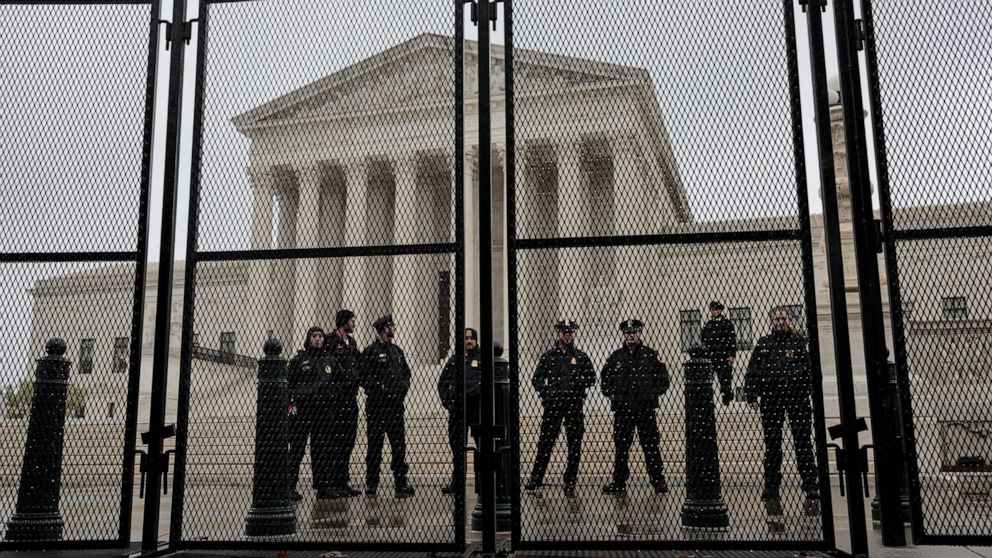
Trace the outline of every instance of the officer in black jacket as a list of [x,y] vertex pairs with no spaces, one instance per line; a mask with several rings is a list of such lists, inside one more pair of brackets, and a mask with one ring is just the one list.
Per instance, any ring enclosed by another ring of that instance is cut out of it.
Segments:
[[[454,494],[464,480],[464,460],[462,456],[462,442],[464,438],[464,424],[470,425],[473,437],[477,435],[476,428],[480,421],[481,373],[480,353],[478,347],[478,332],[472,328],[466,328],[464,336],[464,361],[458,364],[455,354],[451,356],[443,369],[438,381],[437,389],[442,405],[448,412],[448,437],[454,466],[451,483],[441,489],[443,494]],[[458,414],[464,404],[464,417]]]
[[709,302],[710,319],[704,324],[701,334],[701,343],[714,367],[719,381],[722,397],[722,402],[726,406],[733,400],[732,381],[732,370],[735,360],[737,348],[737,338],[734,326],[730,320],[723,316],[724,305],[718,301]]
[[391,468],[394,478],[394,487],[396,498],[411,497],[415,492],[408,482],[407,476],[409,468],[406,459],[404,401],[411,385],[411,371],[403,350],[393,342],[396,326],[391,315],[387,314],[376,320],[373,325],[378,337],[362,352],[360,384],[366,395],[365,411],[367,426],[366,485],[365,494],[375,495],[379,481],[384,437],[388,437],[391,451]]
[[602,370],[601,379],[601,391],[610,401],[614,416],[613,438],[615,445],[615,458],[613,480],[601,489],[608,494],[624,493],[629,475],[629,452],[636,430],[645,458],[648,476],[656,494],[667,493],[668,487],[663,472],[663,465],[660,449],[660,434],[656,419],[655,409],[659,407],[658,400],[669,388],[670,382],[666,367],[655,350],[641,344],[641,333],[644,324],[638,319],[629,319],[621,322],[620,327],[624,334],[624,346],[611,354]]
[[333,370],[324,389],[328,403],[324,426],[320,430],[325,438],[321,446],[326,452],[326,459],[321,460],[327,467],[318,490],[318,498],[334,498],[359,495],[360,491],[349,486],[349,465],[357,434],[358,408],[357,400],[360,351],[354,338],[355,316],[352,311],[343,309],[337,312],[335,319],[336,331],[325,339],[325,354],[333,364]]
[[543,411],[537,454],[529,480],[525,486],[525,490],[532,491],[541,486],[555,444],[564,422],[567,441],[567,465],[563,480],[564,493],[568,497],[574,497],[584,431],[583,407],[587,389],[595,384],[596,374],[589,356],[574,346],[575,333],[579,326],[572,320],[561,320],[554,326],[558,334],[558,340],[555,346],[541,356],[532,379],[532,384],[542,403]]
[[290,360],[287,371],[289,406],[289,454],[291,499],[302,500],[302,496],[297,489],[300,468],[306,449],[308,439],[315,434],[314,429],[324,409],[319,403],[318,392],[323,379],[323,372],[320,360],[323,351],[324,333],[322,328],[315,326],[308,329],[302,349]]
[[783,422],[787,416],[792,434],[802,488],[806,495],[804,511],[809,516],[819,515],[820,508],[815,460],[812,447],[812,422],[810,365],[806,338],[792,329],[788,310],[782,306],[770,310],[772,333],[759,339],[752,353],[745,379],[745,392],[747,400],[752,408],[761,412],[765,447],[764,464],[764,487],[762,498],[769,515],[782,515],[780,496],[782,455]]

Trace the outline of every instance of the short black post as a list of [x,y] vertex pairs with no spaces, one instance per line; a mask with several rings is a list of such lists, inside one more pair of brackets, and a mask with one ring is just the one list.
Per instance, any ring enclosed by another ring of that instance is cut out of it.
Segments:
[[37,360],[36,377],[34,384],[25,451],[21,472],[15,512],[7,524],[6,539],[10,541],[57,540],[62,539],[64,523],[59,512],[62,465],[69,370],[72,363],[64,357],[67,348],[64,340],[56,338],[48,340],[45,347],[46,355]]
[[[895,362],[887,361],[888,381],[886,387],[886,404],[893,407],[892,416],[896,417],[896,427],[900,448],[904,440],[904,432],[901,409],[899,403],[901,401],[900,396]],[[908,478],[904,463],[900,471],[900,482],[899,489],[901,504],[900,520],[905,524],[911,523],[911,513]],[[881,511],[877,489],[871,503],[871,515],[873,522],[881,522]]]
[[270,338],[265,343],[263,349],[265,356],[258,361],[258,381],[254,469],[252,499],[252,506],[247,516],[245,530],[246,536],[272,536],[293,534],[296,530],[295,516],[289,500],[288,474],[287,361],[280,357],[282,346],[278,339]]
[[690,360],[684,363],[685,399],[686,487],[687,495],[682,510],[682,524],[686,527],[710,529],[726,529],[729,525],[728,511],[722,496],[712,385],[715,370],[704,349],[698,346],[690,349]]
[[[512,481],[511,477],[512,469],[512,457],[509,451],[510,441],[507,436],[502,436],[497,441],[497,457],[495,461],[496,489],[496,525],[497,531],[510,531],[512,527],[512,503],[511,499]],[[500,341],[494,341],[495,424],[497,428],[508,429],[510,413],[510,392],[509,361],[503,357],[504,347]],[[481,530],[482,522],[482,507],[478,502],[472,514],[472,530]]]

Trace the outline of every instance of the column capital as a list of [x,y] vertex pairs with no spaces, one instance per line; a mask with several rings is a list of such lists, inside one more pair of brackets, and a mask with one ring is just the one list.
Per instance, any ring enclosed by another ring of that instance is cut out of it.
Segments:
[[319,182],[322,178],[325,172],[326,166],[324,163],[317,161],[306,161],[302,162],[294,163],[292,167],[297,176],[299,183]]
[[473,172],[477,173],[479,169],[479,147],[476,145],[474,145],[469,147],[466,151],[465,155],[466,161],[466,168],[470,168]]
[[258,188],[265,187],[272,188],[274,181],[274,174],[271,167],[266,167],[250,166],[245,171],[246,174],[253,187]]

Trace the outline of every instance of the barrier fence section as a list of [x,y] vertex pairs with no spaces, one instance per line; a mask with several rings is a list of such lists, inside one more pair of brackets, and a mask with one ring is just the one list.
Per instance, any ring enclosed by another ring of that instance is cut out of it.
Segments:
[[902,400],[913,532],[916,543],[989,545],[992,539],[992,404],[987,395],[992,387],[992,289],[988,278],[992,268],[992,191],[990,187],[992,110],[986,98],[992,77],[986,61],[992,53],[992,42],[980,31],[992,23],[992,8],[982,4],[959,9],[926,3],[864,0],[859,4],[865,27],[868,82],[882,233],[885,249],[885,271],[899,393]]
[[154,87],[158,38],[158,1],[126,3],[2,2],[0,43],[5,51],[0,92],[3,133],[0,142],[0,222],[5,223],[0,245],[0,304],[7,348],[0,360],[0,422],[4,435],[0,447],[0,550],[127,547],[131,539],[132,499],[135,495],[135,446],[141,354]]
[[[200,10],[191,195],[177,443],[176,493],[170,537],[173,548],[335,548],[457,549],[465,544],[465,485],[453,480],[464,456],[464,425],[458,397],[441,399],[438,392],[455,393],[460,369],[463,347],[463,129],[461,3],[407,4],[387,11],[373,2],[278,1],[274,2],[204,2]],[[265,478],[258,465],[273,449],[261,442],[286,420],[290,463]],[[271,379],[262,367],[287,370],[287,393],[271,416]],[[282,500],[274,509],[261,510],[259,498]],[[286,482],[286,494],[264,491]],[[259,543],[256,535],[285,535]],[[310,335],[322,328],[322,342]]]
[[652,6],[652,17],[630,4],[506,2],[505,49],[494,49],[494,74],[503,74],[505,115],[494,116],[494,143],[507,142],[505,167],[507,215],[508,323],[514,413],[513,538],[515,548],[834,548],[832,509],[827,467],[818,319],[817,306],[813,259],[825,257],[811,226],[803,138],[793,2],[754,3],[723,10],[709,3]]

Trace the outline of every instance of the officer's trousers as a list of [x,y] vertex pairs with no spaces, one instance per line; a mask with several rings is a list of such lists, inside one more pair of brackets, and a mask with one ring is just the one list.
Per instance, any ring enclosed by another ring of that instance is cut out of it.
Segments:
[[660,451],[660,434],[656,419],[655,409],[622,408],[615,411],[614,420],[613,436],[615,447],[615,459],[613,477],[613,484],[617,486],[625,486],[629,476],[629,452],[633,442],[634,434],[636,430],[645,459],[646,468],[652,485],[656,487],[664,483],[663,463]]
[[479,408],[478,398],[469,398],[466,407],[465,419],[460,415],[457,408],[453,410],[449,409],[448,420],[448,439],[453,461],[453,467],[451,483],[452,487],[457,487],[463,484],[465,479],[465,446],[466,439],[465,432],[467,425],[475,442],[476,447],[480,447],[480,441],[478,436]]
[[553,450],[563,424],[566,432],[567,450],[567,465],[563,478],[563,482],[566,487],[575,487],[581,455],[581,446],[584,433],[584,417],[581,404],[577,405],[557,405],[553,402],[549,402],[544,408],[540,430],[537,453],[531,475],[531,481],[542,482]]
[[356,439],[357,432],[358,412],[357,400],[354,396],[340,399],[336,398],[328,401],[326,415],[317,420],[316,433],[312,452],[315,483],[318,493],[333,491],[348,485],[350,459]]
[[384,400],[366,399],[367,438],[368,442],[366,460],[366,487],[371,488],[378,487],[384,438],[389,439],[391,458],[391,467],[396,487],[405,486],[407,482],[408,467],[406,460],[404,405],[402,399]]
[[787,416],[792,434],[802,489],[808,495],[815,497],[818,493],[818,486],[815,462],[812,446],[812,413],[809,398],[786,394],[786,398],[776,394],[762,395],[760,407],[765,447],[764,464],[764,484],[763,499],[778,499],[782,480],[781,470],[783,457],[782,449],[783,435],[783,424]]
[[289,464],[290,478],[290,490],[296,490],[302,461],[305,454],[308,438],[311,438],[311,469],[314,470],[313,455],[316,436],[315,428],[319,417],[320,406],[309,400],[296,399],[295,404],[296,414],[288,417]]

